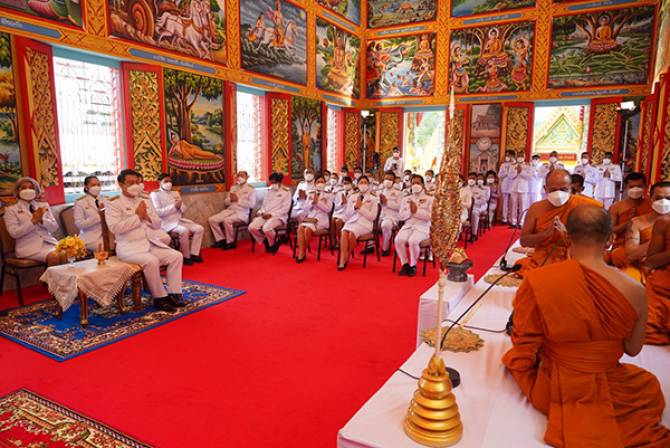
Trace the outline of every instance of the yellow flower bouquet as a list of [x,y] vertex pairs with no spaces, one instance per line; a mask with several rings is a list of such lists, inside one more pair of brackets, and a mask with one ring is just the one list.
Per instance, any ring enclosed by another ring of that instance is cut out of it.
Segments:
[[68,260],[72,262],[76,259],[81,259],[87,256],[87,250],[84,242],[79,236],[75,235],[76,236],[68,236],[62,239],[57,243],[56,248],[56,252],[60,254],[64,254],[67,256]]

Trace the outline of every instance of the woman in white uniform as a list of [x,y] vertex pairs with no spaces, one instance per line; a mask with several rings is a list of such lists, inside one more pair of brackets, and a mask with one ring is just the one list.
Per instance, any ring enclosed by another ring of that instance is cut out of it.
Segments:
[[58,229],[58,225],[50,209],[49,205],[45,202],[38,202],[41,190],[37,181],[29,177],[22,177],[15,183],[15,194],[18,202],[5,208],[4,219],[8,233],[15,241],[15,253],[18,258],[25,258],[46,263],[51,266],[64,262],[64,257],[54,252],[57,241],[51,234]]
[[305,261],[307,246],[313,234],[316,230],[320,230],[328,228],[329,224],[328,222],[333,205],[333,195],[325,191],[326,183],[325,179],[321,174],[315,178],[315,190],[307,191],[307,197],[304,203],[305,216],[298,228],[297,233],[297,255],[296,262],[301,263]]
[[355,197],[350,198],[348,205],[350,216],[347,220],[342,230],[340,241],[340,255],[338,267],[338,271],[344,270],[348,263],[351,252],[355,247],[357,238],[361,236],[372,232],[374,221],[378,213],[379,199],[375,193],[371,190],[370,182],[367,176],[364,175],[359,178],[358,183],[359,194]]
[[101,188],[101,183],[97,176],[87,176],[84,180],[84,189],[85,195],[77,200],[73,208],[74,222],[79,231],[79,235],[86,245],[88,251],[92,253],[97,251],[99,243],[103,241],[103,236],[102,219],[107,202],[105,198],[100,194]]
[[358,190],[354,187],[352,178],[346,175],[343,180],[342,189],[334,193],[334,197],[333,198],[335,207],[333,215],[333,224],[331,234],[332,241],[336,242],[346,221],[350,218],[351,214],[348,204],[351,198],[354,197]]

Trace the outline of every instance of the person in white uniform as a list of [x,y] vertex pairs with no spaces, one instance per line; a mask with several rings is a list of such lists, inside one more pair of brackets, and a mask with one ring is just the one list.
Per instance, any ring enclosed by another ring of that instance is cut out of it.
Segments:
[[420,243],[430,237],[430,232],[432,213],[433,196],[429,195],[425,192],[423,178],[419,175],[412,176],[411,194],[404,198],[399,215],[399,219],[405,223],[399,231],[394,240],[396,253],[402,265],[399,275],[404,276],[412,277],[416,275],[417,268],[416,267],[420,253]]
[[165,172],[158,176],[159,189],[151,193],[150,197],[157,214],[161,219],[161,227],[163,231],[176,233],[179,237],[179,247],[184,259],[184,264],[190,266],[195,262],[199,263],[203,261],[200,255],[201,248],[204,232],[204,227],[183,216],[187,208],[178,192],[172,190],[172,179],[170,175]]
[[502,223],[506,224],[509,220],[511,208],[511,199],[512,191],[511,187],[512,183],[512,175],[514,171],[514,166],[516,162],[514,159],[515,155],[514,151],[511,150],[506,152],[505,162],[500,165],[498,175],[503,200],[502,201]]
[[293,207],[291,215],[291,219],[295,220],[299,223],[302,221],[306,214],[305,204],[307,200],[307,191],[315,191],[314,176],[314,171],[310,168],[304,169],[304,180],[297,184],[293,197]]
[[384,167],[384,172],[393,171],[397,178],[402,178],[403,173],[404,163],[400,156],[400,150],[398,147],[394,147],[392,151],[392,156],[388,158],[385,162]]
[[17,258],[24,258],[46,263],[50,265],[62,264],[67,259],[54,251],[57,241],[51,234],[58,230],[58,225],[48,204],[38,199],[42,194],[41,189],[35,179],[28,177],[21,177],[15,184],[14,191],[17,201],[5,208],[4,220],[8,233],[15,241],[15,254]]
[[380,192],[379,196],[379,200],[382,205],[381,223],[380,223],[382,234],[382,256],[390,256],[391,239],[394,229],[399,223],[399,213],[403,198],[402,192],[395,187],[396,183],[396,175],[391,171],[387,171],[383,183],[383,188]]
[[323,176],[320,175],[315,178],[315,189],[307,192],[307,199],[305,202],[305,208],[306,214],[299,226],[297,232],[297,251],[296,262],[300,263],[305,262],[307,246],[314,232],[318,230],[327,229],[329,224],[330,213],[333,207],[333,195],[325,191],[326,182]]
[[287,217],[291,205],[292,197],[290,190],[286,187],[282,185],[283,177],[282,173],[275,172],[271,174],[269,178],[270,186],[263,201],[262,205],[257,214],[249,226],[249,232],[256,242],[264,244],[266,252],[276,252],[279,246],[276,236],[276,229],[287,224]]
[[436,187],[436,181],[435,177],[434,172],[431,168],[425,172],[424,180],[426,193],[427,192],[432,194],[435,191]]
[[360,236],[372,233],[374,222],[377,216],[379,204],[379,198],[371,188],[370,181],[368,177],[364,175],[359,179],[358,186],[359,194],[348,202],[348,206],[350,210],[350,216],[343,227],[340,239],[340,255],[338,267],[338,271],[344,270],[348,264],[349,258],[356,245],[356,241]]
[[343,187],[340,181],[338,173],[334,172],[332,172],[329,179],[326,183],[326,191],[331,193],[335,193],[343,189]]
[[603,156],[602,164],[598,165],[597,169],[595,193],[595,199],[603,203],[605,209],[609,209],[614,201],[616,194],[616,183],[622,181],[622,172],[620,166],[612,163],[613,154],[610,152],[606,152]]
[[107,199],[100,194],[101,190],[101,183],[97,176],[87,176],[84,180],[84,196],[76,200],[73,208],[74,222],[79,231],[79,236],[84,242],[88,251],[93,253],[98,250],[98,246],[103,240],[103,231],[102,220],[104,216],[104,210],[108,203]]
[[[150,238],[158,239],[166,245],[171,246],[172,240],[169,234],[161,228],[156,229],[148,228],[147,230],[150,234]],[[150,195],[145,189],[144,179],[141,173],[138,172],[139,176],[139,184],[142,188],[140,196],[147,204],[150,209],[155,211]]]
[[408,192],[411,188],[412,171],[408,169],[405,169],[403,175],[402,179],[403,185],[403,190],[408,190]]
[[469,176],[469,183],[470,185],[470,180],[474,178],[476,182],[475,185],[469,186],[474,200],[472,215],[472,228],[471,243],[477,238],[481,215],[486,213],[488,208],[488,204],[490,197],[490,189],[485,185],[484,176],[481,174],[471,173]]
[[353,178],[353,182],[356,187],[358,184],[359,179],[363,176],[363,171],[361,167],[355,167],[354,169]]
[[488,218],[491,225],[494,223],[494,219],[496,215],[497,208],[500,195],[499,190],[499,186],[496,172],[490,169],[486,174],[486,185],[489,190],[489,196],[488,211],[489,215]]
[[333,216],[333,220],[331,232],[331,238],[333,242],[336,242],[346,221],[351,217],[351,209],[348,207],[349,201],[353,200],[358,191],[353,184],[353,180],[348,176],[345,176],[343,180],[342,189],[339,190],[333,193],[333,199],[335,206]]
[[556,169],[565,170],[565,167],[563,163],[559,162],[559,157],[557,151],[551,151],[549,157],[549,161],[543,165],[545,173],[545,177],[552,171]]
[[544,167],[541,163],[541,159],[539,154],[533,154],[531,161],[531,178],[529,182],[529,204],[537,202],[542,199],[544,190],[544,184],[547,172],[546,172]]
[[[116,236],[116,252],[119,259],[126,262],[138,264],[142,267],[147,286],[154,300],[154,306],[161,311],[174,312],[176,308],[186,306],[181,297],[182,291],[182,274],[183,258],[182,254],[166,245],[158,238],[147,230],[160,228],[160,219],[153,209],[140,196],[142,188],[139,182],[139,175],[135,170],[125,169],[116,177],[122,193],[119,198],[109,203],[105,210],[106,220],[111,232]],[[160,265],[167,265],[167,290],[164,285],[160,275]]]
[[530,184],[533,174],[531,166],[526,163],[521,153],[516,156],[516,164],[512,172],[511,197],[511,202],[510,225],[521,227],[523,224],[525,212],[530,206],[529,198]]
[[584,180],[584,189],[582,194],[589,197],[594,197],[595,187],[598,180],[598,169],[592,165],[589,153],[584,151],[581,156],[581,163],[576,166],[573,173],[581,175]]
[[473,197],[469,178],[468,183],[464,184],[464,180],[463,176],[459,174],[459,199],[461,203],[461,214],[460,219],[461,229],[466,224],[469,219],[472,206]]
[[[216,242],[215,247],[220,247],[226,250],[235,249],[234,234],[234,223],[239,222],[248,223],[250,210],[256,205],[256,195],[255,188],[248,184],[248,174],[245,170],[237,172],[237,183],[230,188],[230,192],[224,203],[226,208],[220,212],[208,218],[208,221],[213,235]],[[221,230],[221,225],[223,225],[225,232]]]

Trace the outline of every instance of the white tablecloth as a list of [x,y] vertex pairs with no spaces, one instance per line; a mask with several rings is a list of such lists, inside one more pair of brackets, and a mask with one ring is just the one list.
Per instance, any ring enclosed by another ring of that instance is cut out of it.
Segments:
[[[433,328],[436,326],[437,318],[438,281],[432,287],[422,294],[419,301],[417,331],[417,347],[422,344],[421,333],[426,329]],[[474,275],[468,275],[468,281],[460,283],[448,281],[445,288],[445,304],[442,319],[448,315],[449,311],[459,304],[465,295],[472,287],[474,283]]]
[[[460,371],[462,384],[454,390],[464,427],[463,437],[456,446],[467,448],[488,447],[492,448],[511,447],[525,448],[544,447],[543,438],[546,427],[546,418],[529,404],[512,378],[506,371],[501,361],[502,356],[512,346],[509,337],[503,333],[498,334],[476,330],[486,342],[480,351],[469,353],[444,352],[446,364]],[[421,447],[405,435],[402,426],[411,397],[417,386],[417,381],[398,371],[368,401],[339,432],[337,447],[342,448],[381,447],[406,448],[417,448]],[[513,288],[494,287],[471,319],[467,324],[488,329],[503,330],[512,310]],[[623,361],[638,365],[654,373],[660,381],[666,400],[670,400],[670,347],[645,346],[642,352],[635,358],[624,357]],[[423,343],[402,366],[402,370],[419,377],[433,353],[433,349]],[[482,278],[450,313],[450,317],[454,318],[462,313],[488,286]],[[670,410],[667,405],[662,420],[670,428]],[[488,273],[497,273],[497,269],[491,269]]]

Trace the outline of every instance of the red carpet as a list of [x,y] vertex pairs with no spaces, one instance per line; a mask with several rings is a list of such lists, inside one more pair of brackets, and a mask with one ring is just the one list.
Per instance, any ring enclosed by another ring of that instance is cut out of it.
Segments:
[[[248,291],[246,295],[61,364],[0,337],[0,396],[24,387],[141,440],[160,447],[335,447],[336,432],[414,350],[418,296],[436,281],[436,271],[430,267],[427,277],[403,278],[391,273],[391,257],[382,260],[381,265],[373,257],[365,270],[360,267],[361,257],[354,259],[346,272],[337,273],[334,259],[329,253],[319,262],[310,254],[306,263],[296,266],[286,246],[275,258],[258,251],[253,257],[247,242],[234,251],[205,250],[206,264],[185,268],[184,277]],[[511,234],[507,229],[495,228],[467,250],[475,262],[473,273],[480,277],[501,254]],[[0,307],[17,306],[12,294],[0,296]],[[35,298],[46,297],[45,289],[36,286],[28,293]]]

